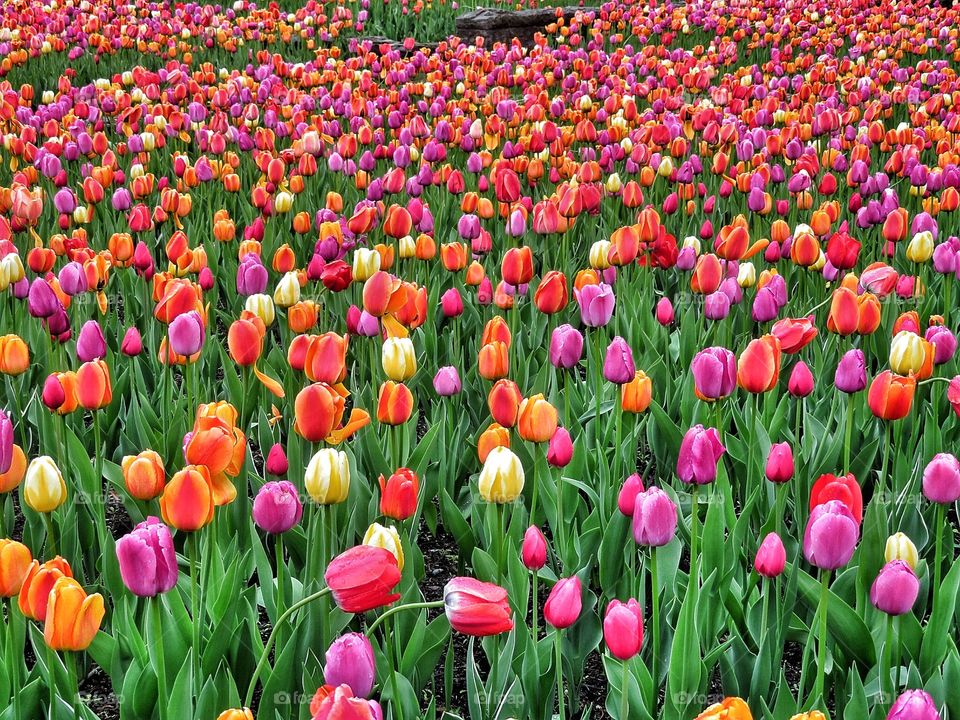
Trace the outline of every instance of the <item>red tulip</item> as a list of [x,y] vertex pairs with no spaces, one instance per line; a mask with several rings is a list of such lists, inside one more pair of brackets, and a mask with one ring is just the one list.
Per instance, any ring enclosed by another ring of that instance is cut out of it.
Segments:
[[392,592],[401,579],[396,557],[388,550],[378,547],[360,545],[352,548],[339,555],[331,561],[324,575],[325,582],[332,592],[334,600],[340,609],[348,613],[361,613],[388,605],[400,598],[400,594]]

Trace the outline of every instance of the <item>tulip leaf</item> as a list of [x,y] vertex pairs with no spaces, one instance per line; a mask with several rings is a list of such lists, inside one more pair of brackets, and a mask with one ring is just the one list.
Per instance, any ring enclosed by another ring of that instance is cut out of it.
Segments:
[[[828,598],[828,631],[831,637],[841,645],[864,670],[871,668],[876,662],[875,648],[869,631],[860,616],[838,596],[830,590]],[[820,582],[798,567],[795,571],[798,575],[799,597],[811,612],[815,612],[818,605],[821,588]]]
[[960,562],[954,562],[950,570],[944,578],[934,603],[934,607],[924,633],[919,662],[920,673],[925,677],[933,673],[943,660],[947,649],[947,644],[950,637],[960,583]]

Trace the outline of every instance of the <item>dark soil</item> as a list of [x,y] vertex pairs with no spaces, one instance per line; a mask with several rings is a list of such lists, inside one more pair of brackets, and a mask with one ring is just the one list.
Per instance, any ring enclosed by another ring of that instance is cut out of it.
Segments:
[[80,693],[84,704],[102,720],[118,720],[120,716],[118,700],[112,689],[110,680],[106,673],[99,667],[94,664],[89,674],[80,684]]

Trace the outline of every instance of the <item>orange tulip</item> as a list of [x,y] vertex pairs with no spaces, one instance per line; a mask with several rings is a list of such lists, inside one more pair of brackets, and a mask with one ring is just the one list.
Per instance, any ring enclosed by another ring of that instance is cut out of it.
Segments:
[[695,720],[754,720],[748,705],[741,699],[737,697],[726,698],[721,702],[710,706],[695,718]]
[[0,539],[0,597],[9,598],[19,594],[24,581],[32,565],[33,561],[29,548],[21,543],[8,539]]
[[483,378],[491,381],[506,377],[509,372],[509,359],[507,346],[502,341],[494,341],[486,344],[481,347],[478,358],[479,373]]
[[539,311],[545,314],[554,314],[563,310],[569,302],[569,292],[564,274],[560,271],[550,270],[542,277],[534,295],[534,302]]
[[235,477],[239,474],[245,460],[246,440],[242,431],[218,417],[199,417],[195,424],[189,440],[184,448],[184,455],[187,463],[205,467],[209,474],[215,505],[220,506],[231,502],[236,498],[237,490],[227,477]]
[[877,296],[868,292],[858,296],[858,319],[857,332],[861,335],[868,335],[873,333],[879,328],[882,317],[882,307]]
[[820,244],[815,235],[809,232],[801,232],[794,237],[790,250],[791,260],[796,264],[802,267],[808,267],[815,264],[818,260],[820,256]]
[[509,430],[501,426],[496,423],[492,423],[480,436],[478,440],[478,458],[481,464],[484,463],[490,451],[497,447],[510,447],[510,437]]
[[55,651],[82,651],[87,649],[98,632],[105,613],[103,596],[99,594],[88,595],[74,578],[62,577],[57,580],[49,594],[44,630],[44,638],[48,646]]
[[910,412],[916,388],[916,379],[913,375],[906,377],[894,374],[891,370],[885,370],[875,377],[868,391],[868,405],[875,416],[884,420],[896,420],[904,418]]
[[412,228],[412,219],[409,211],[399,205],[393,204],[387,209],[382,226],[384,233],[390,237],[397,239],[409,235]]
[[446,271],[455,272],[462,270],[466,266],[469,259],[468,249],[466,243],[452,243],[448,244],[442,244],[440,249],[441,261]]
[[380,389],[378,401],[377,416],[379,423],[393,425],[400,425],[406,422],[411,416],[414,405],[414,399],[412,393],[407,386],[402,383],[396,383],[392,381],[385,381]]
[[145,450],[135,456],[124,456],[121,466],[126,487],[131,496],[140,501],[149,501],[162,494],[166,481],[166,477],[162,459],[159,454],[151,450]]
[[558,414],[556,408],[546,400],[542,394],[537,394],[522,401],[519,408],[517,420],[518,431],[521,438],[530,442],[547,442],[552,438],[557,429],[558,423]]
[[767,334],[750,342],[738,360],[737,380],[739,386],[752,393],[766,392],[774,388],[779,378],[781,363],[781,347],[779,339],[772,335]]
[[228,333],[227,342],[229,355],[238,366],[249,367],[255,365],[262,353],[264,336],[266,331],[262,321],[258,316],[245,312],[246,317],[242,317],[231,324]]
[[371,275],[364,284],[362,293],[363,307],[371,316],[380,317],[386,314],[395,312],[405,305],[407,289],[401,280],[382,270],[378,270]]
[[300,301],[287,309],[287,316],[288,324],[292,332],[297,333],[304,333],[312,329],[317,323],[319,313],[317,304],[312,301]]
[[652,380],[641,370],[637,370],[633,380],[621,386],[621,406],[623,411],[638,414],[644,412],[650,405],[652,398]]
[[522,395],[516,383],[507,379],[501,379],[496,381],[490,390],[487,397],[489,411],[494,420],[500,425],[511,429],[516,423],[520,404],[523,400]]
[[608,252],[608,262],[614,266],[622,266],[630,264],[636,260],[639,250],[639,227],[634,225],[619,228],[612,233],[610,239],[610,248]]
[[357,408],[353,409],[346,424],[341,426],[345,404],[345,399],[349,394],[342,385],[332,386],[319,381],[303,389],[296,397],[294,407],[295,417],[294,430],[302,437],[310,442],[324,441],[333,444],[338,444],[369,423],[370,417],[366,411]]
[[18,599],[18,605],[21,612],[27,618],[41,622],[45,621],[47,610],[47,600],[51,590],[58,579],[62,577],[72,577],[72,571],[66,560],[58,556],[41,564],[36,559],[30,564],[26,575],[23,579]]
[[23,480],[25,475],[27,464],[25,453],[19,445],[13,444],[12,464],[6,473],[0,474],[0,494],[10,492],[19,486]]
[[833,292],[827,323],[828,331],[840,334],[842,336],[848,336],[857,331],[860,314],[858,297],[855,292],[845,287],[839,287]]
[[165,487],[160,499],[161,514],[164,522],[178,530],[189,532],[199,530],[213,520],[215,504],[213,487],[209,471],[205,466],[188,465],[174,475]]
[[28,346],[18,335],[11,334],[0,337],[0,373],[12,376],[20,375],[28,369],[30,363]]
[[94,411],[108,406],[112,400],[112,388],[109,368],[104,360],[85,362],[76,373],[77,383],[77,398],[80,406],[87,410]]
[[723,271],[718,257],[710,252],[698,257],[690,280],[692,292],[709,295],[718,289],[723,278]]
[[349,339],[347,335],[341,336],[334,332],[328,332],[318,336],[311,336],[306,352],[304,370],[308,378],[313,382],[320,382],[332,385],[342,382],[346,376],[346,369],[345,365]]
[[511,248],[506,251],[501,264],[501,274],[504,281],[514,286],[529,283],[533,276],[533,263],[532,250],[528,245],[518,248]]

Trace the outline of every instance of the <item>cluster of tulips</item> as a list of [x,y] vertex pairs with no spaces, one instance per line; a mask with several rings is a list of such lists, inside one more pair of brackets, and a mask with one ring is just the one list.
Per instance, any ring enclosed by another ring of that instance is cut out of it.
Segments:
[[[620,720],[944,720],[960,717],[960,579],[956,535],[960,494],[960,373],[954,293],[960,270],[960,11],[914,0],[608,3],[558,15],[528,47],[450,36],[458,2],[344,0],[231,4],[18,0],[0,10],[0,720],[116,717],[213,720],[400,720],[610,717]],[[105,682],[113,689],[107,704],[89,693]],[[375,27],[400,43],[365,39]]]

